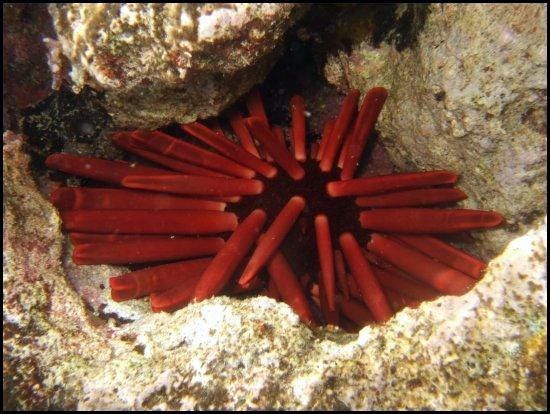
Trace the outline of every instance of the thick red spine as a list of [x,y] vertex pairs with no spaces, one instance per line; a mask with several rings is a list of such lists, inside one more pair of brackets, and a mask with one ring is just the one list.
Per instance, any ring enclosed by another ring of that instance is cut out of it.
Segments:
[[378,209],[380,210],[365,211],[360,213],[360,222],[362,227],[374,231],[392,233],[452,233],[494,227],[500,225],[503,221],[503,216],[495,212],[489,211],[458,209],[453,210],[433,209],[401,208]]
[[327,142],[329,139],[332,133],[334,126],[336,122],[335,118],[327,121],[324,125],[321,141],[320,142],[318,151],[315,158],[319,162],[323,157]]
[[273,280],[282,298],[298,315],[302,321],[311,326],[316,326],[315,319],[311,311],[309,304],[305,295],[296,276],[292,270],[285,257],[278,251],[270,261],[268,265],[268,271],[270,276]]
[[305,143],[306,133],[305,105],[302,96],[296,95],[291,98],[292,133],[294,145],[294,155],[297,160],[303,162],[307,159]]
[[383,322],[392,317],[393,312],[388,302],[380,285],[354,236],[350,233],[345,233],[340,236],[340,244],[352,274],[359,288],[364,301],[378,322]]
[[121,241],[148,241],[178,239],[182,238],[184,236],[166,235],[150,235],[128,234],[106,234],[88,233],[70,232],[70,238],[73,245],[82,244],[109,243]]
[[151,307],[154,312],[172,312],[182,308],[191,302],[196,286],[201,276],[200,274],[188,279],[185,283],[181,283],[163,291],[151,293],[150,296]]
[[388,94],[387,89],[380,87],[376,87],[369,90],[365,96],[357,118],[356,125],[346,153],[341,174],[341,180],[348,180],[352,178],[356,170],[367,141],[369,136],[373,131],[378,117],[387,98]]
[[325,172],[329,172],[332,168],[337,153],[342,143],[343,138],[351,123],[352,119],[357,107],[357,104],[360,93],[358,89],[353,89],[348,94],[344,100],[340,112],[333,129],[330,137],[327,142],[320,164],[321,171]]
[[467,274],[468,275],[477,279],[481,278],[487,266],[487,264],[463,251],[434,237],[422,235],[396,235],[395,237],[416,249],[441,262]]
[[350,146],[354,131],[354,130],[355,129],[351,128],[346,135],[343,142],[342,149],[341,149],[337,164],[338,168],[343,168],[344,162]]
[[221,135],[211,130],[198,122],[182,125],[183,130],[194,137],[216,149],[225,156],[259,173],[268,178],[272,178],[276,176],[277,172],[276,168],[251,154],[225,137],[225,135]]
[[124,210],[73,210],[61,212],[64,229],[68,231],[108,234],[114,234],[118,233],[129,234],[212,234],[233,231],[237,226],[237,216],[232,213],[213,211],[168,210],[156,211],[136,210],[132,211]]
[[285,135],[284,131],[282,127],[277,125],[273,125],[271,129],[273,133],[273,134],[282,145],[286,147],[287,143],[286,145]]
[[[273,278],[269,277],[268,285],[266,290],[265,292],[265,296],[267,296],[277,301],[281,300],[281,296],[279,291],[278,290]],[[254,281],[255,281],[260,279],[254,279]]]
[[[287,144],[285,138],[285,134],[283,128],[277,125],[272,125],[271,130],[273,134],[284,148],[287,148]],[[274,160],[269,154],[270,153],[266,153],[266,159],[270,161],[271,162],[275,161]],[[292,142],[292,130],[290,133],[290,139]]]
[[363,301],[364,301],[362,295],[356,282],[354,278],[351,275],[347,276],[347,277],[350,294],[350,296],[358,300]]
[[334,269],[334,261],[330,229],[328,219],[326,215],[316,215],[314,222],[315,226],[318,255],[320,265],[323,284],[325,290],[330,311],[335,311],[335,301],[336,287]]
[[259,90],[256,86],[256,88],[252,89],[249,94],[246,100],[246,105],[248,109],[250,116],[260,118],[263,123],[269,128],[269,121],[266,114],[261,95]]
[[415,308],[419,306],[421,302],[410,298],[394,290],[386,288],[384,292],[394,312],[397,312],[407,307]]
[[305,176],[305,172],[296,159],[288,152],[287,147],[280,143],[278,139],[260,118],[253,117],[247,119],[247,124],[254,136],[271,155],[276,162],[295,180],[300,180]]
[[349,299],[350,296],[345,269],[345,265],[343,256],[341,250],[334,250],[334,257],[336,273],[338,280],[338,285],[343,294],[345,299]]
[[66,153],[57,153],[48,156],[45,162],[48,168],[55,169],[70,174],[118,185],[121,185],[123,179],[128,176],[137,174],[142,175],[154,175],[173,174],[173,172],[160,169],[145,167],[137,164],[133,164],[120,161],[111,161],[92,157],[78,156]]
[[454,184],[458,177],[455,173],[448,171],[430,171],[428,172],[404,173],[354,179],[346,181],[335,181],[327,183],[327,193],[332,197],[371,195],[381,194],[394,191],[418,188],[435,185]]
[[305,199],[299,195],[291,198],[275,219],[259,242],[257,247],[243,272],[239,280],[239,284],[243,285],[248,285],[266,263],[273,256],[303,210],[306,204]]
[[221,249],[224,244],[223,238],[177,238],[179,239],[151,240],[123,240],[114,242],[110,242],[83,244],[79,244],[75,246],[72,257],[74,263],[80,265],[103,264],[125,264],[155,262],[174,260],[180,260],[204,256],[213,255]]
[[243,259],[252,245],[256,240],[267,218],[266,213],[262,210],[258,209],[253,211],[237,228],[233,233],[224,246],[218,253],[209,266],[205,271],[196,287],[194,294],[195,300],[200,301],[209,298],[222,290],[229,280],[239,264]]
[[197,196],[198,199],[207,201],[211,201],[227,203],[238,203],[242,201],[243,197],[241,196],[229,196],[223,197],[203,196]]
[[385,260],[421,281],[428,284],[441,293],[452,295],[462,295],[471,289],[475,284],[475,280],[463,273],[438,262],[398,241],[392,239],[378,234],[373,234],[370,241],[367,246],[368,249]]
[[373,264],[372,269],[376,277],[382,286],[387,289],[391,289],[407,296],[411,298],[423,301],[430,301],[435,299],[441,295],[429,286],[418,282],[410,278],[403,277],[396,272],[391,270],[391,268],[381,268]]
[[221,197],[229,196],[257,195],[263,193],[264,185],[260,180],[230,178],[197,176],[185,175],[179,175],[149,176],[129,176],[123,179],[122,183],[125,187],[130,188],[140,189],[186,195]]
[[455,188],[434,188],[432,189],[420,189],[391,193],[374,196],[360,197],[356,198],[356,204],[361,207],[405,207],[426,206],[438,204],[443,204],[457,202],[466,199],[467,195],[460,190]]
[[146,132],[142,131],[136,131],[131,135],[139,144],[153,151],[173,158],[232,176],[243,178],[251,178],[255,175],[254,171],[227,158],[212,152],[208,151],[159,131]]
[[260,155],[258,151],[251,135],[245,123],[243,118],[239,112],[235,111],[229,115],[229,121],[235,135],[236,135],[244,149],[256,157],[260,158]]
[[347,318],[355,323],[361,327],[363,327],[375,321],[373,314],[360,302],[356,300],[352,299],[342,300],[340,303],[340,308],[343,315]]
[[226,207],[226,203],[205,200],[189,199],[175,196],[142,191],[102,188],[62,187],[55,190],[50,196],[50,201],[60,210],[84,209],[101,210],[168,210],[204,210],[223,211]]
[[113,300],[120,301],[138,298],[156,292],[162,292],[178,284],[187,283],[191,280],[200,276],[211,260],[210,258],[199,259],[184,261],[152,267],[109,278],[109,283]]
[[264,287],[264,283],[259,279],[256,279],[255,281],[245,288],[232,281],[231,282],[224,291],[228,291],[231,295],[235,295],[246,294],[251,292],[256,291]]
[[119,131],[121,132],[112,133],[111,138],[114,144],[130,152],[157,163],[172,170],[187,174],[194,175],[218,177],[227,177],[229,176],[209,169],[200,167],[199,166],[150,151],[132,136],[132,132]]
[[338,158],[337,166],[342,169],[344,161],[352,140],[354,133],[357,127],[358,113],[357,109],[355,109],[352,115],[349,126],[345,135],[339,157]]
[[328,301],[329,297],[325,288],[322,277],[319,280],[319,303],[323,317],[326,323],[335,326],[340,326],[340,314],[339,307],[335,302],[334,309],[330,309]]

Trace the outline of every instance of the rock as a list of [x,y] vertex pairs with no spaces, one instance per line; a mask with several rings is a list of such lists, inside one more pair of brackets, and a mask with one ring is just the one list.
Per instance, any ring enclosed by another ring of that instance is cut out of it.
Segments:
[[356,7],[348,13],[365,17],[352,19],[347,14],[331,37],[347,39],[350,44],[330,52],[324,69],[327,80],[344,90],[354,86],[364,92],[375,85],[388,87],[389,96],[377,126],[393,161],[403,171],[448,169],[462,173],[459,184],[471,197],[462,205],[468,208],[495,210],[504,214],[508,224],[505,229],[477,236],[480,250],[486,258],[496,254],[514,237],[524,232],[535,219],[544,215],[546,210],[546,117],[547,109],[546,4],[446,4],[428,6],[427,13],[423,5],[407,6],[389,6],[392,16],[382,15],[372,20],[377,8]]
[[4,193],[3,237],[4,241],[3,294],[4,334],[4,409],[42,410],[49,408],[61,408],[68,409],[76,407],[82,378],[78,376],[86,366],[91,368],[101,360],[109,360],[112,351],[109,330],[86,310],[80,297],[68,282],[61,264],[63,246],[60,231],[60,218],[49,202],[38,192],[28,169],[29,158],[22,150],[24,139],[8,131],[4,135],[3,160],[3,174],[6,181]]
[[219,297],[191,305],[172,314],[143,314],[117,322],[94,307],[88,308],[72,286],[76,277],[104,279],[110,274],[107,266],[88,267],[87,272],[66,277],[62,258],[67,259],[58,214],[37,189],[28,170],[28,156],[22,151],[24,138],[7,131],[4,135],[4,260],[3,308],[4,324],[4,409],[97,409],[110,410],[149,409],[310,409],[341,410],[350,409],[483,410],[490,409],[541,410],[546,408],[547,279],[546,266],[546,220],[537,223],[531,231],[511,242],[501,255],[490,263],[487,274],[472,291],[461,297],[445,297],[399,313],[384,326],[365,327],[357,336],[328,328],[310,331],[286,305],[264,297],[241,300]]
[[53,78],[48,66],[48,47],[52,44],[44,37],[53,36],[54,32],[46,4],[3,4],[4,19],[3,34],[3,86],[4,90],[3,101],[3,120],[4,130],[18,128],[19,111],[32,106],[49,96],[52,91]]
[[189,122],[217,114],[256,84],[261,82],[276,60],[285,31],[294,23],[307,7],[288,3],[148,4],[51,4],[50,9],[63,52],[72,64],[71,76],[77,90],[86,84],[106,92],[106,104],[117,126],[128,127],[154,128],[174,122]]

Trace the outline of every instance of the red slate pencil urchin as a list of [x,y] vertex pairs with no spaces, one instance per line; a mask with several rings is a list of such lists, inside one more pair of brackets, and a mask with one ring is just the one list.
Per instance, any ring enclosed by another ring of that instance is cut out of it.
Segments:
[[[461,190],[452,187],[459,177],[451,171],[429,171],[354,178],[364,148],[389,93],[378,86],[368,91],[358,111],[359,90],[351,90],[345,98],[337,118],[326,121],[321,140],[306,146],[306,102],[297,94],[290,101],[291,126],[288,146],[283,127],[270,124],[258,89],[253,90],[247,98],[248,117],[233,109],[227,120],[234,137],[227,134],[217,121],[208,125],[198,122],[182,125],[180,132],[148,131],[119,131],[110,135],[114,145],[158,165],[154,167],[66,154],[51,154],[45,162],[50,168],[111,184],[114,188],[59,188],[49,197],[61,213],[64,229],[69,231],[74,248],[73,260],[78,264],[151,262],[156,265],[109,278],[113,301],[123,301],[149,295],[153,311],[172,311],[219,294],[239,294],[255,292],[285,301],[310,326],[328,323],[352,330],[371,322],[384,322],[400,309],[446,294],[459,295],[468,291],[483,275],[485,263],[433,235],[497,227],[504,219],[496,212],[432,207],[461,201],[467,197]],[[183,132],[204,144],[200,146],[176,136]]]

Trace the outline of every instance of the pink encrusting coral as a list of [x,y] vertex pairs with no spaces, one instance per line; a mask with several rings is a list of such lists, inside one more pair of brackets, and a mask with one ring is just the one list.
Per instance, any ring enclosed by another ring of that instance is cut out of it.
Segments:
[[[330,324],[353,330],[370,323],[384,323],[400,310],[443,295],[464,295],[483,275],[485,263],[433,235],[500,226],[504,218],[496,212],[440,208],[468,197],[455,187],[459,175],[443,170],[354,178],[363,152],[389,93],[380,86],[368,91],[359,110],[359,90],[353,90],[346,96],[337,118],[326,121],[320,142],[306,142],[306,104],[300,95],[293,96],[290,103],[291,124],[288,140],[283,127],[271,125],[258,88],[251,92],[246,101],[248,116],[236,108],[228,112],[229,132],[217,120],[181,125],[181,130],[205,146],[196,145],[162,131],[119,131],[111,134],[112,143],[160,167],[65,154],[51,154],[46,161],[47,167],[109,184],[117,188],[58,188],[49,198],[60,211],[64,229],[70,232],[75,264],[124,264],[166,262],[109,279],[113,300],[120,301],[150,296],[152,311],[172,311],[219,294],[263,294],[287,303],[310,326]],[[313,242],[312,258],[302,240]]]

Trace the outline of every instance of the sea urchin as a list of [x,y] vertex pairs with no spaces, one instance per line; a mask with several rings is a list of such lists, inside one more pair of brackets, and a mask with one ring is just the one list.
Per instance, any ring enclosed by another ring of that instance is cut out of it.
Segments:
[[451,233],[498,226],[504,218],[496,212],[458,209],[434,209],[425,207],[453,203],[468,197],[453,186],[459,177],[451,171],[431,171],[353,178],[388,93],[384,88],[378,87],[368,91],[358,111],[359,90],[352,90],[345,98],[337,118],[327,121],[320,141],[306,145],[306,105],[299,95],[291,99],[290,151],[282,127],[270,125],[258,89],[251,92],[246,101],[249,118],[234,110],[228,116],[229,125],[241,145],[229,138],[216,120],[207,126],[197,121],[180,127],[199,144],[159,131],[117,131],[110,136],[117,146],[166,168],[161,168],[66,154],[51,154],[46,161],[48,167],[113,185],[118,188],[59,188],[51,194],[51,201],[61,212],[62,221],[74,245],[73,259],[76,264],[115,264],[158,263],[154,266],[109,278],[113,301],[122,301],[149,295],[153,311],[174,311],[194,300],[200,301],[221,293],[237,294],[255,291],[287,302],[310,327],[324,322],[350,329],[389,319],[396,311],[445,294],[459,295],[468,291],[483,274],[485,263],[431,235],[437,233]]

